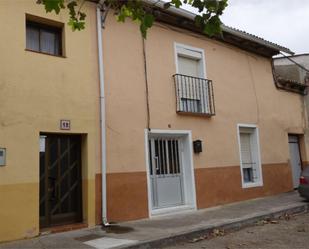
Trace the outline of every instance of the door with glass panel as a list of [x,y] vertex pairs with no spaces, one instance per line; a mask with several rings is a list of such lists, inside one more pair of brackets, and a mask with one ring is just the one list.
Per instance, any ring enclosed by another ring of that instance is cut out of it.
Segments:
[[151,185],[152,201],[152,205],[153,209],[160,208],[178,206],[184,204],[183,183],[183,170],[182,163],[181,140],[178,138],[169,138],[157,137],[149,139],[149,168]]

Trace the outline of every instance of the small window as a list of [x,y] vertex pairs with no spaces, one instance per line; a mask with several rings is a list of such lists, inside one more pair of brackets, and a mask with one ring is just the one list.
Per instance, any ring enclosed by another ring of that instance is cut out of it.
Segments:
[[256,127],[252,126],[238,126],[239,140],[240,159],[241,165],[241,171],[243,187],[250,187],[259,186],[263,185],[262,180],[262,176],[260,158],[259,146],[258,139],[258,131]]
[[26,21],[26,48],[29,50],[48,54],[53,55],[62,56],[62,28],[58,27],[50,26],[45,24],[41,24],[31,21]]

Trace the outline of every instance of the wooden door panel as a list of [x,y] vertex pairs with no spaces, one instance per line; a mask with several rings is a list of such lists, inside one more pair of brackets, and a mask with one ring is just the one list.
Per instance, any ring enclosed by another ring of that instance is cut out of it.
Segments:
[[46,149],[45,153],[40,152],[40,215],[41,227],[70,223],[80,222],[82,219],[81,179],[81,140],[79,136],[51,135],[47,135],[46,140]]

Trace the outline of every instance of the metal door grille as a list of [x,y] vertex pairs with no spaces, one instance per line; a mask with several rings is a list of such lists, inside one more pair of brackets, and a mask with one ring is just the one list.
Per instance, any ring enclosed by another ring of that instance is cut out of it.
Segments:
[[[180,174],[180,168],[179,149],[179,145],[178,140],[173,139],[169,140],[165,139],[154,139],[154,152],[150,149],[150,154],[154,153],[154,166],[153,164],[152,166],[153,160],[150,160],[151,167],[150,168],[150,173],[152,176],[154,171],[156,175],[161,176],[177,174]],[[151,149],[151,140],[149,140],[150,147]]]
[[149,140],[149,157],[150,175],[152,183],[152,198],[154,207],[181,205],[183,202],[183,192],[182,173],[181,160],[180,147],[180,143],[179,139],[171,138],[153,138]]

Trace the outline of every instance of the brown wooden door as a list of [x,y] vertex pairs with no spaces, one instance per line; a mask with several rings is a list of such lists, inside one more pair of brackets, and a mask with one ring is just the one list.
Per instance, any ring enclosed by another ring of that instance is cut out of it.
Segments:
[[74,135],[48,135],[44,136],[41,136],[40,161],[40,228],[64,224],[80,222],[82,221],[82,202],[81,179],[81,140],[80,136]]

